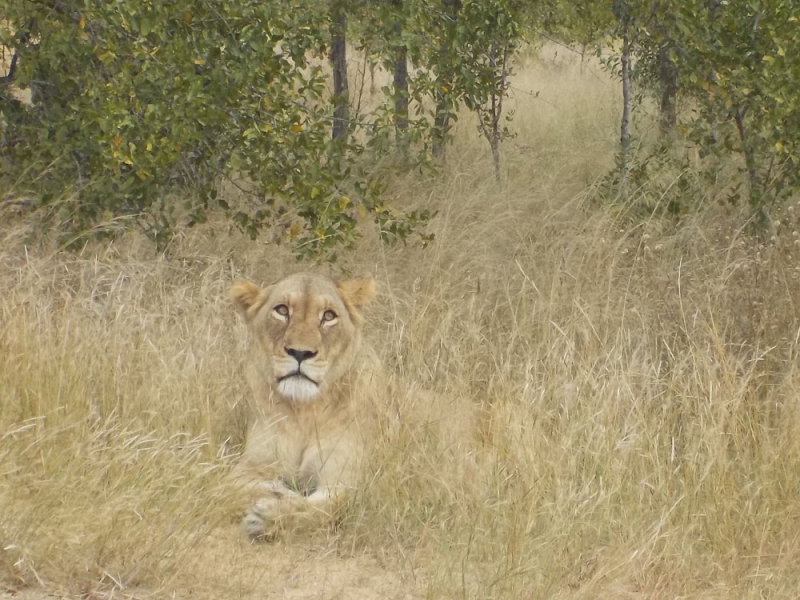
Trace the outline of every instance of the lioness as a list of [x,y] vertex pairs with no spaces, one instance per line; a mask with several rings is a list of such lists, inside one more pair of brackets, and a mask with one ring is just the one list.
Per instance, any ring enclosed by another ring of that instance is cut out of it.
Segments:
[[249,431],[243,458],[236,476],[249,492],[251,505],[242,523],[252,541],[272,537],[284,519],[326,518],[329,513],[332,501],[343,491],[355,485],[365,445],[375,425],[374,360],[361,343],[361,309],[376,294],[372,278],[336,281],[323,276],[303,273],[290,276],[262,290],[248,281],[235,282],[230,293],[235,307],[257,340],[261,350],[251,357],[248,375],[255,397],[254,421]]

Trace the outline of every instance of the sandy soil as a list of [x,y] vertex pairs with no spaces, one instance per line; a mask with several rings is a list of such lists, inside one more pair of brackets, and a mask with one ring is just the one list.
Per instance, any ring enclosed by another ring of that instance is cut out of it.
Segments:
[[[397,572],[379,562],[375,557],[349,553],[345,556],[335,548],[296,540],[269,544],[250,545],[235,527],[233,531],[221,532],[198,558],[196,565],[186,565],[185,572],[176,575],[173,588],[179,597],[185,591],[188,597],[232,597],[297,600],[314,599],[362,600],[409,600],[420,597],[413,581],[408,581]],[[194,589],[185,585],[197,575],[201,584]]]

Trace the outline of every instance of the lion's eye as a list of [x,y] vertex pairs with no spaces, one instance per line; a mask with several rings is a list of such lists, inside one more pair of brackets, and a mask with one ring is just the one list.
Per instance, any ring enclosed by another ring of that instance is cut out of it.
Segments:
[[287,317],[289,314],[289,310],[287,306],[283,304],[280,304],[274,307],[274,309],[275,313],[283,317]]
[[323,322],[330,322],[335,320],[338,316],[334,311],[330,310],[326,310],[323,314],[322,319]]

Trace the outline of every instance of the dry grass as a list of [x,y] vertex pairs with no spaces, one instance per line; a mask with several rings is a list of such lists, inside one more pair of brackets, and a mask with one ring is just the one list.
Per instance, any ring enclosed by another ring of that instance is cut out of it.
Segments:
[[[46,588],[68,594],[146,594],[158,597],[697,598],[795,598],[799,596],[800,525],[800,373],[797,368],[800,253],[792,213],[787,211],[773,239],[761,243],[744,235],[740,215],[715,204],[676,223],[658,217],[630,220],[628,208],[605,208],[589,201],[594,181],[613,163],[617,112],[615,87],[596,69],[550,58],[525,65],[515,81],[518,137],[504,148],[504,182],[494,183],[488,148],[464,120],[446,172],[433,181],[412,174],[392,176],[392,190],[403,203],[437,207],[436,243],[428,249],[382,247],[368,236],[340,268],[377,275],[383,290],[370,315],[369,334],[391,368],[437,392],[441,402],[467,401],[479,414],[473,437],[458,451],[443,452],[426,431],[409,431],[383,446],[363,492],[349,502],[337,529],[272,547],[250,547],[241,540],[224,478],[243,436],[241,367],[245,333],[226,302],[225,291],[235,274],[270,281],[298,268],[281,248],[246,242],[209,227],[175,242],[170,259],[153,258],[151,247],[134,235],[77,257],[24,246],[24,223],[3,227],[0,265],[0,589]],[[462,470],[460,453],[469,454],[471,467]]]

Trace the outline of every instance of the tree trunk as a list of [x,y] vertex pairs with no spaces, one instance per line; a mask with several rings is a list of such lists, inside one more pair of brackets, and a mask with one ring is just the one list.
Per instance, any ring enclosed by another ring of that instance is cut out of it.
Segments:
[[760,209],[762,203],[761,192],[761,188],[758,181],[758,172],[754,150],[746,128],[745,119],[746,109],[742,108],[738,105],[734,105],[735,111],[735,120],[740,139],[743,154],[748,175],[749,201],[753,208]]
[[[395,122],[397,142],[401,144],[405,142],[406,134],[408,127],[408,107],[409,103],[408,86],[407,49],[404,44],[398,43],[393,49],[395,63],[394,68],[393,81],[395,97]],[[396,14],[394,24],[394,35],[396,40],[400,41],[402,33],[402,20],[400,14]],[[394,0],[393,4],[398,13],[402,10],[402,0]]]
[[623,44],[621,60],[621,72],[623,92],[623,110],[621,124],[620,143],[621,141],[621,182],[623,187],[625,186],[628,174],[630,137],[629,128],[631,101],[630,62],[630,45],[628,32],[626,25],[623,35]]
[[453,75],[450,58],[451,52],[447,38],[455,33],[458,16],[458,12],[461,8],[461,0],[442,0],[443,9],[441,23],[445,39],[440,46],[439,59],[442,66],[437,77],[435,93],[435,108],[433,134],[432,154],[435,159],[441,160],[445,159],[445,152],[450,124],[452,84]]
[[407,63],[406,46],[400,46],[397,50],[393,81],[396,95],[395,102],[395,108],[396,130],[398,141],[405,137],[408,126],[408,108],[409,102],[408,98]]
[[346,15],[343,2],[339,0],[333,0],[331,6],[331,40],[330,58],[333,69],[333,99],[334,107],[333,114],[332,137],[333,141],[344,142],[347,136],[349,115],[349,100],[346,55]]
[[[437,100],[434,119],[433,134],[432,155],[435,159],[444,160],[446,152],[446,145],[449,128],[449,120],[450,114],[445,92],[437,90],[436,95]],[[449,83],[449,79],[441,77],[437,80],[439,84],[446,87]]]
[[499,182],[501,178],[500,163],[500,154],[499,145],[500,141],[498,136],[494,135],[490,141],[490,145],[492,153],[494,171],[495,175],[495,179]]
[[[508,48],[506,45],[503,49],[501,61],[500,76],[500,85],[499,94],[497,90],[492,93],[491,110],[492,114],[491,125],[491,136],[490,145],[492,150],[495,178],[499,182],[501,178],[500,163],[500,150],[499,148],[501,139],[500,122],[503,105],[503,98],[506,90],[507,68]],[[496,48],[492,48],[491,55],[491,63],[493,68],[497,69],[497,65],[495,60]]]
[[507,86],[509,48],[506,44],[503,48],[499,66],[497,60],[497,46],[492,46],[488,54],[489,63],[497,77],[497,81],[493,86],[490,96],[490,104],[488,108],[480,105],[475,108],[478,116],[479,128],[490,145],[492,153],[495,177],[498,182],[501,178],[500,161],[500,144],[504,133],[500,127],[500,123],[503,107],[503,100]]
[[661,91],[660,110],[660,126],[662,133],[669,134],[674,132],[677,124],[677,110],[676,103],[678,88],[678,77],[677,66],[671,57],[672,44],[668,41],[659,47],[658,55],[659,69],[659,79]]

